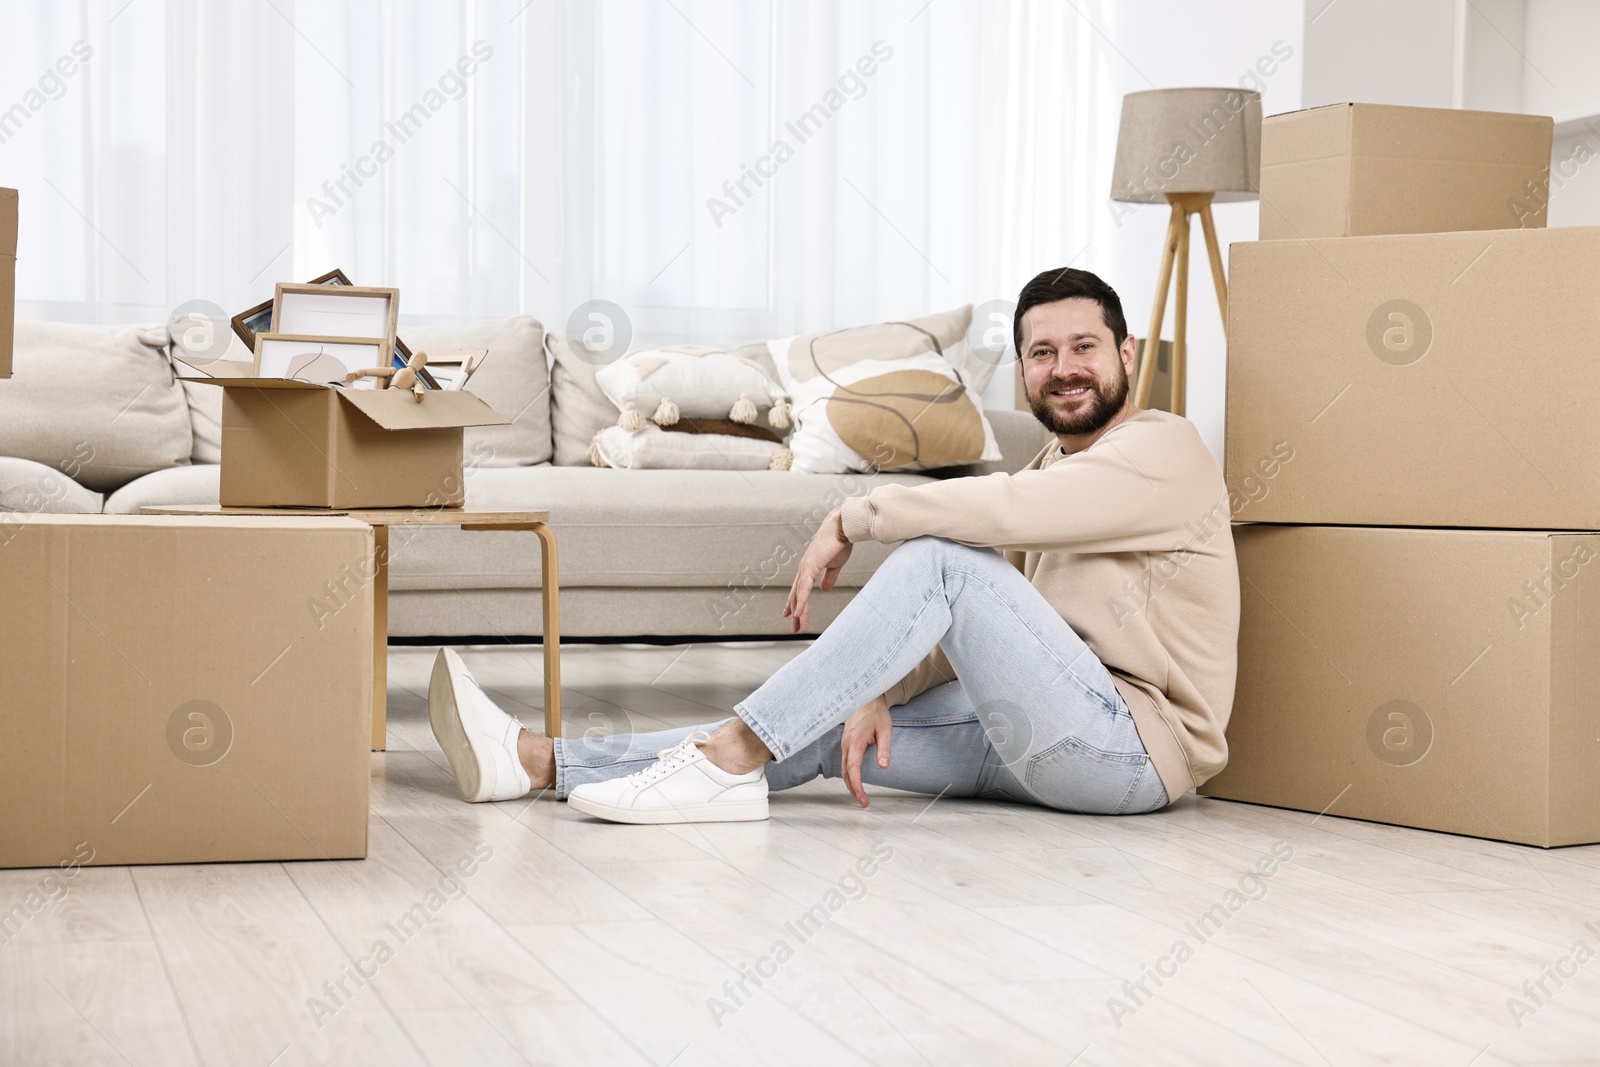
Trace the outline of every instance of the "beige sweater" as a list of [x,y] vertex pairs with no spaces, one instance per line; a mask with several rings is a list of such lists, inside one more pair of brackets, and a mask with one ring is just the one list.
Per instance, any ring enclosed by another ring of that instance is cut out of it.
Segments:
[[[1002,551],[1109,669],[1172,801],[1220,771],[1227,761],[1224,736],[1236,680],[1240,588],[1231,533],[1229,505],[1221,471],[1190,422],[1162,411],[1140,411],[1114,426],[1089,448],[1068,457],[1054,441],[1022,471],[909,486],[884,485],[843,505],[842,524],[847,539],[897,542],[925,534]],[[885,695],[893,706],[956,676],[941,649],[937,649]]]

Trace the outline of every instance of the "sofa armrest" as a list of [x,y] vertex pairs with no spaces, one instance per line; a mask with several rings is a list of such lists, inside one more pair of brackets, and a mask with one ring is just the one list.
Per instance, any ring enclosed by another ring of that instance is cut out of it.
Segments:
[[935,477],[944,478],[985,475],[998,472],[1015,473],[1027,465],[1052,437],[1030,412],[1007,409],[985,409],[984,413],[989,421],[1002,454],[1001,459],[995,461],[943,468],[928,472]]

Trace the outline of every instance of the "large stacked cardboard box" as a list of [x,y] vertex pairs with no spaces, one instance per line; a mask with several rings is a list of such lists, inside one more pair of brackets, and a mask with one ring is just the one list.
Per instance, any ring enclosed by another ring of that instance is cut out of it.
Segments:
[[1545,199],[1537,172],[1549,162],[1552,123],[1546,118],[1342,106],[1270,118],[1263,124],[1262,235],[1277,238],[1232,246],[1225,471],[1235,500],[1242,597],[1239,686],[1228,731],[1230,766],[1200,790],[1213,796],[1550,847],[1600,841],[1600,565],[1600,430],[1600,228],[1543,229],[1544,215],[1516,207]]
[[371,575],[375,536],[368,524],[344,518],[228,518],[25,515],[0,521],[0,748],[0,868],[365,857],[367,846],[373,616],[371,596],[353,595]]

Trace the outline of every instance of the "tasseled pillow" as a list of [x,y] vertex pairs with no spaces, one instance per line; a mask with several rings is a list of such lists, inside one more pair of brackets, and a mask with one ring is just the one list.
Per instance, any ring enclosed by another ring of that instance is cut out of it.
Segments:
[[620,413],[616,425],[631,433],[639,433],[650,421],[661,427],[670,427],[682,419],[724,419],[747,425],[758,422],[764,410],[769,425],[780,430],[790,427],[792,412],[780,386],[759,363],[723,349],[688,345],[636,350],[596,372],[596,381]]

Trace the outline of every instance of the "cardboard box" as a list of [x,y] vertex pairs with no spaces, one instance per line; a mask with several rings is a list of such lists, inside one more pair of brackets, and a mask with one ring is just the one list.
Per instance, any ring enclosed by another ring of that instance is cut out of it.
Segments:
[[[184,377],[224,388],[220,503],[226,506],[264,507],[269,506],[346,508],[459,506],[464,502],[463,427],[501,424],[508,422],[480,399],[463,391],[429,390],[419,401],[406,390],[346,389],[275,378],[223,377]],[[226,371],[215,362],[205,366],[214,373],[249,373],[238,360]]]
[[373,598],[355,590],[372,573],[373,531],[364,523],[340,518],[212,518],[8,515],[0,524],[0,812],[0,867],[357,858],[366,856],[372,693]]
[[1236,244],[1232,246],[1225,452],[1228,486],[1237,496],[1236,518],[1260,522],[1600,530],[1600,349],[1600,228],[1577,227]]
[[0,188],[0,378],[12,377],[15,321],[15,263],[18,235],[18,192],[14,189]]
[[1365,104],[1339,104],[1271,116],[1262,122],[1260,239],[1265,240],[1460,231],[1545,226],[1554,121],[1548,116]]
[[1231,758],[1226,769],[1199,789],[1202,795],[1547,847],[1600,842],[1600,575],[1600,534],[1249,525],[1234,528],[1243,588],[1239,682],[1227,735]]

